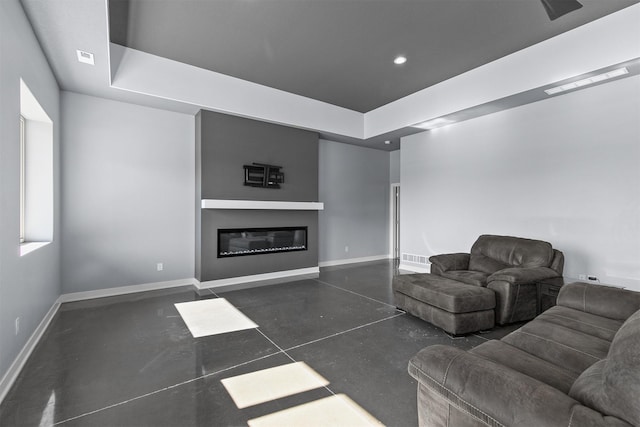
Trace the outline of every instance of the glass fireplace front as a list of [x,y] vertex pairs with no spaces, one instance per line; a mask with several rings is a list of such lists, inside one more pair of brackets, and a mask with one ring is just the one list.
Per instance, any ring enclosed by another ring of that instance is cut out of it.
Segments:
[[273,228],[254,228],[232,229],[218,229],[218,258],[240,256],[307,250],[307,227],[277,227]]

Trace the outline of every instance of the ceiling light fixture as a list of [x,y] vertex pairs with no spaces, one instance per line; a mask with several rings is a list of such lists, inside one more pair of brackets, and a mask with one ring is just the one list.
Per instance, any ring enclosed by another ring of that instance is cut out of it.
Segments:
[[391,141],[389,140],[385,140],[384,143],[386,145],[390,145],[391,143]]
[[397,65],[401,65],[405,63],[406,63],[407,59],[405,56],[398,56],[394,59],[393,63]]
[[414,127],[430,130],[433,129],[451,124],[455,122],[455,121],[450,119],[444,118],[437,118],[435,119],[430,120],[411,126]]
[[80,50],[77,50],[77,58],[79,62],[84,63],[91,65],[94,65],[94,57],[93,53],[88,52]]
[[587,78],[565,84],[547,89],[545,91],[548,95],[552,95],[563,92],[579,88],[588,85],[596,83],[613,78],[628,74],[628,71],[626,67],[624,67],[612,71]]

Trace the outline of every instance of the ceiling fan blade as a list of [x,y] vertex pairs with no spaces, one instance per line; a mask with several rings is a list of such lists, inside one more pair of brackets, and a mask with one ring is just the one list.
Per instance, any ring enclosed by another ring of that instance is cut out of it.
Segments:
[[584,6],[576,0],[541,0],[542,3],[549,17],[552,21],[568,13],[578,9]]

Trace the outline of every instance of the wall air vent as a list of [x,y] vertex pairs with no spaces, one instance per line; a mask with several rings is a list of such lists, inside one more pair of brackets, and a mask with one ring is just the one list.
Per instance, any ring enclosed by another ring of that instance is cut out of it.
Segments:
[[425,265],[429,265],[428,257],[423,255],[418,255],[403,253],[402,256],[402,261],[404,261],[412,263]]

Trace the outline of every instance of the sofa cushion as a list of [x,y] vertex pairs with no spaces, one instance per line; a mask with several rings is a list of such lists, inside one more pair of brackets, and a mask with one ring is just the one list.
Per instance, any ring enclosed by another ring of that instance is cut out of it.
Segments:
[[622,321],[606,318],[570,308],[561,306],[554,306],[538,316],[538,319],[542,319],[548,322],[556,324],[600,338],[608,341],[612,341],[616,333],[622,325]]
[[600,285],[593,285],[586,283],[576,282],[562,287],[557,298],[557,304],[563,306],[609,318],[624,321],[637,311],[640,306],[640,292],[633,291],[612,287]]
[[640,425],[640,310],[637,310],[622,326],[614,338],[607,358],[595,364],[581,374],[570,390],[570,396],[597,411],[623,419],[633,425]]
[[486,287],[488,274],[479,271],[457,270],[453,271],[446,271],[441,273],[442,276],[453,280],[475,286]]
[[549,267],[554,257],[553,249],[550,243],[538,240],[527,239],[508,236],[481,235],[472,246],[471,251],[471,256],[478,255],[483,255],[510,266],[530,268],[535,267]]
[[524,374],[536,379],[565,393],[568,393],[572,385],[578,376],[576,373],[555,365],[502,341],[492,340],[480,345],[469,351]]
[[471,254],[469,261],[469,270],[482,272],[490,274],[497,272],[497,271],[511,267],[512,266],[503,262],[489,257],[482,254]]
[[502,339],[502,341],[569,371],[579,374],[592,365],[607,356],[610,342],[542,319],[535,319]]

